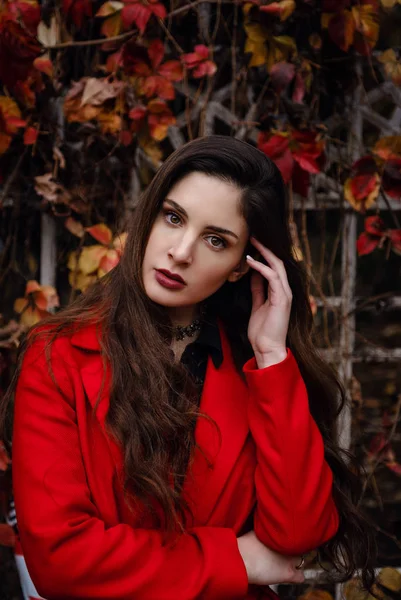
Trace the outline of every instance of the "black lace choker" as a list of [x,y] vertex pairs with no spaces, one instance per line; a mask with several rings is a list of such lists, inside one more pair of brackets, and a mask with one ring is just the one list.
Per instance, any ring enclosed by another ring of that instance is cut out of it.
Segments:
[[197,331],[201,330],[202,323],[202,319],[199,318],[195,320],[188,326],[176,326],[173,328],[175,340],[181,340],[187,337],[193,337]]

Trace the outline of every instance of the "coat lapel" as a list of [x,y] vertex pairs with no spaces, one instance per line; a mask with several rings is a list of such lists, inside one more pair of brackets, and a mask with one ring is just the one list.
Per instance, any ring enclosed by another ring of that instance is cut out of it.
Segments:
[[[213,423],[202,417],[198,418],[195,430],[195,440],[211,463],[211,468],[200,450],[196,449],[191,467],[188,471],[183,490],[185,498],[190,502],[196,523],[202,524],[207,523],[245,442],[249,432],[247,416],[247,391],[246,384],[235,369],[228,341],[219,323],[224,360],[218,370],[209,356],[205,381],[200,404],[200,411],[213,419],[219,428],[220,436]],[[88,327],[72,336],[72,345],[92,351],[86,352],[80,371],[85,392],[90,405],[94,408],[100,391],[103,369],[95,327]],[[106,430],[105,422],[108,409],[111,378],[108,367],[104,388],[95,415],[106,437],[115,467],[120,475],[123,468],[123,457],[119,446],[111,437]]]
[[200,406],[200,411],[211,417],[217,423],[221,438],[212,423],[203,417],[198,419],[195,431],[195,440],[205,453],[212,466],[208,466],[207,462],[201,451],[196,450],[191,470],[192,474],[188,472],[184,487],[184,493],[190,501],[196,522],[202,524],[207,523],[245,442],[249,431],[247,416],[247,389],[245,383],[235,369],[228,341],[221,326],[219,326],[222,343],[224,360],[221,366],[217,370],[209,356],[205,381]]

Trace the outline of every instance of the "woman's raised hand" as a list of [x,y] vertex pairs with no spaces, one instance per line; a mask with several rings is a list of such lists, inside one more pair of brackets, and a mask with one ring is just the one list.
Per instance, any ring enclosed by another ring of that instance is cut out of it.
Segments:
[[273,585],[281,583],[302,583],[304,580],[304,575],[302,570],[296,568],[301,562],[302,557],[298,556],[284,556],[270,549],[261,542],[260,543],[253,530],[237,538],[238,547],[246,568],[249,584],[268,585]]
[[[269,266],[247,256],[247,262],[254,270],[251,279],[252,303],[252,311],[248,326],[248,338],[253,348],[258,367],[263,368],[281,361],[286,357],[286,342],[292,302],[292,294],[283,262],[270,250],[255,239],[251,237],[251,242],[265,259]],[[268,291],[266,299],[263,279],[268,280]]]

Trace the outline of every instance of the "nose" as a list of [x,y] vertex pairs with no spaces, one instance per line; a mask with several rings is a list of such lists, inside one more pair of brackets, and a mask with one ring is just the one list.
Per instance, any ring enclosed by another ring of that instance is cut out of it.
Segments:
[[176,239],[174,244],[170,248],[168,254],[171,259],[178,264],[191,264],[193,260],[194,244],[194,239],[189,237],[188,235],[183,235]]

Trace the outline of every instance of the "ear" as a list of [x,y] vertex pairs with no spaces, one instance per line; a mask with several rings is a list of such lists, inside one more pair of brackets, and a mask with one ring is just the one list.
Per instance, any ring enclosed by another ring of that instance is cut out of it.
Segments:
[[245,256],[241,261],[230,274],[227,279],[227,281],[233,283],[237,281],[242,277],[249,271],[250,267],[246,260]]

